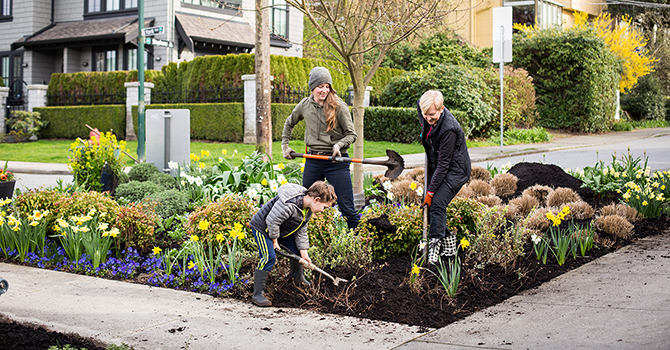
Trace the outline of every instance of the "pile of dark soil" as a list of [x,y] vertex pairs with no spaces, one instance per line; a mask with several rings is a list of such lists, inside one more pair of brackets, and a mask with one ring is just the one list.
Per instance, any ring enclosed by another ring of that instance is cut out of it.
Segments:
[[[309,309],[327,313],[346,315],[434,328],[439,328],[500,302],[525,290],[539,286],[555,277],[600,257],[632,242],[608,235],[612,245],[596,247],[590,251],[588,257],[568,258],[564,266],[559,266],[550,258],[545,265],[536,259],[531,243],[526,245],[524,256],[519,258],[514,265],[506,270],[499,266],[479,266],[477,261],[464,261],[458,295],[453,298],[447,297],[437,279],[429,273],[423,273],[419,289],[411,288],[408,283],[411,261],[409,256],[402,256],[383,261],[376,261],[365,269],[357,270],[343,269],[327,270],[330,274],[352,281],[338,288],[327,279],[315,273],[313,277],[314,289],[298,290],[287,276],[287,262],[279,260],[277,268],[270,277],[267,294],[275,307],[288,307]],[[536,184],[574,189],[586,202],[597,208],[619,200],[615,192],[598,198],[589,188],[582,188],[580,180],[566,173],[559,166],[536,163],[519,163],[508,171],[519,178],[517,192],[507,200],[519,196],[523,190]],[[633,239],[662,233],[670,227],[670,219],[639,220],[635,224]],[[251,288],[235,296],[249,301]],[[382,225],[379,232],[394,232],[393,228]],[[379,222],[383,223],[387,221],[380,218]]]
[[76,334],[65,334],[58,332],[50,331],[40,326],[28,324],[21,324],[0,315],[0,348],[5,349],[38,350],[45,350],[52,346],[64,346],[68,344],[77,349],[84,348],[90,350],[104,350],[107,346],[95,340],[84,338]]

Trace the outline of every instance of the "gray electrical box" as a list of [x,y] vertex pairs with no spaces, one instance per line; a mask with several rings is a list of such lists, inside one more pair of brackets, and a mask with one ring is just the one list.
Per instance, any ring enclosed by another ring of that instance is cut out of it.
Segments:
[[168,162],[176,162],[182,165],[190,163],[190,111],[187,109],[146,109],[146,162],[154,164],[160,171],[169,172]]

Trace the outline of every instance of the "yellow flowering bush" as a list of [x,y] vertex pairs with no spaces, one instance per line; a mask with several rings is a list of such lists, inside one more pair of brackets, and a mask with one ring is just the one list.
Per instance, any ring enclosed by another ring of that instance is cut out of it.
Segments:
[[125,141],[117,141],[116,136],[110,132],[105,132],[100,135],[98,141],[90,141],[78,139],[70,145],[70,155],[68,158],[68,165],[74,177],[76,183],[92,190],[98,191],[102,189],[101,177],[102,169],[107,162],[116,175],[120,174],[125,166],[125,154],[121,151],[127,151]]
[[[257,210],[253,201],[235,194],[225,194],[216,201],[197,208],[190,214],[188,220],[185,224],[187,234],[192,236],[196,235],[202,240],[206,242],[215,242],[218,234],[229,238],[228,233],[241,223],[248,224],[252,216]],[[250,249],[254,241],[247,236],[240,238],[242,247],[246,250]]]

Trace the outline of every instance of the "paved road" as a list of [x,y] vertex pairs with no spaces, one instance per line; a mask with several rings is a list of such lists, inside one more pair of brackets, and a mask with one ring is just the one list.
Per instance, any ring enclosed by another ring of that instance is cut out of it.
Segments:
[[586,166],[592,166],[601,159],[607,165],[612,163],[612,155],[616,152],[617,157],[621,160],[621,156],[627,156],[629,147],[631,155],[635,158],[639,157],[644,158],[645,152],[649,160],[648,165],[652,171],[661,170],[670,170],[670,135],[663,136],[646,139],[632,140],[615,143],[554,151],[542,151],[538,153],[520,155],[493,160],[475,163],[477,165],[486,167],[486,163],[498,167],[508,163],[513,165],[519,162],[538,162],[550,164],[555,164],[563,168],[570,168],[574,170],[578,168],[582,169]]

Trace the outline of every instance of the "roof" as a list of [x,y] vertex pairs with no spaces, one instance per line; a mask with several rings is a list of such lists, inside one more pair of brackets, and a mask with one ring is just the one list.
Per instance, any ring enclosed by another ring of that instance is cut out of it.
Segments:
[[177,30],[181,38],[189,49],[194,53],[194,42],[201,42],[250,48],[254,47],[255,43],[255,35],[252,27],[246,23],[229,20],[215,19],[206,17],[176,13],[177,25]]
[[[131,16],[127,17],[121,17],[102,19],[77,21],[73,22],[60,22],[52,24],[29,36],[23,38],[11,44],[14,48],[22,46],[29,48],[44,48],[98,44],[106,42],[119,42],[121,39],[125,43],[137,38],[138,30],[138,20],[137,16]],[[153,23],[154,19],[145,19],[145,27],[150,27]]]

